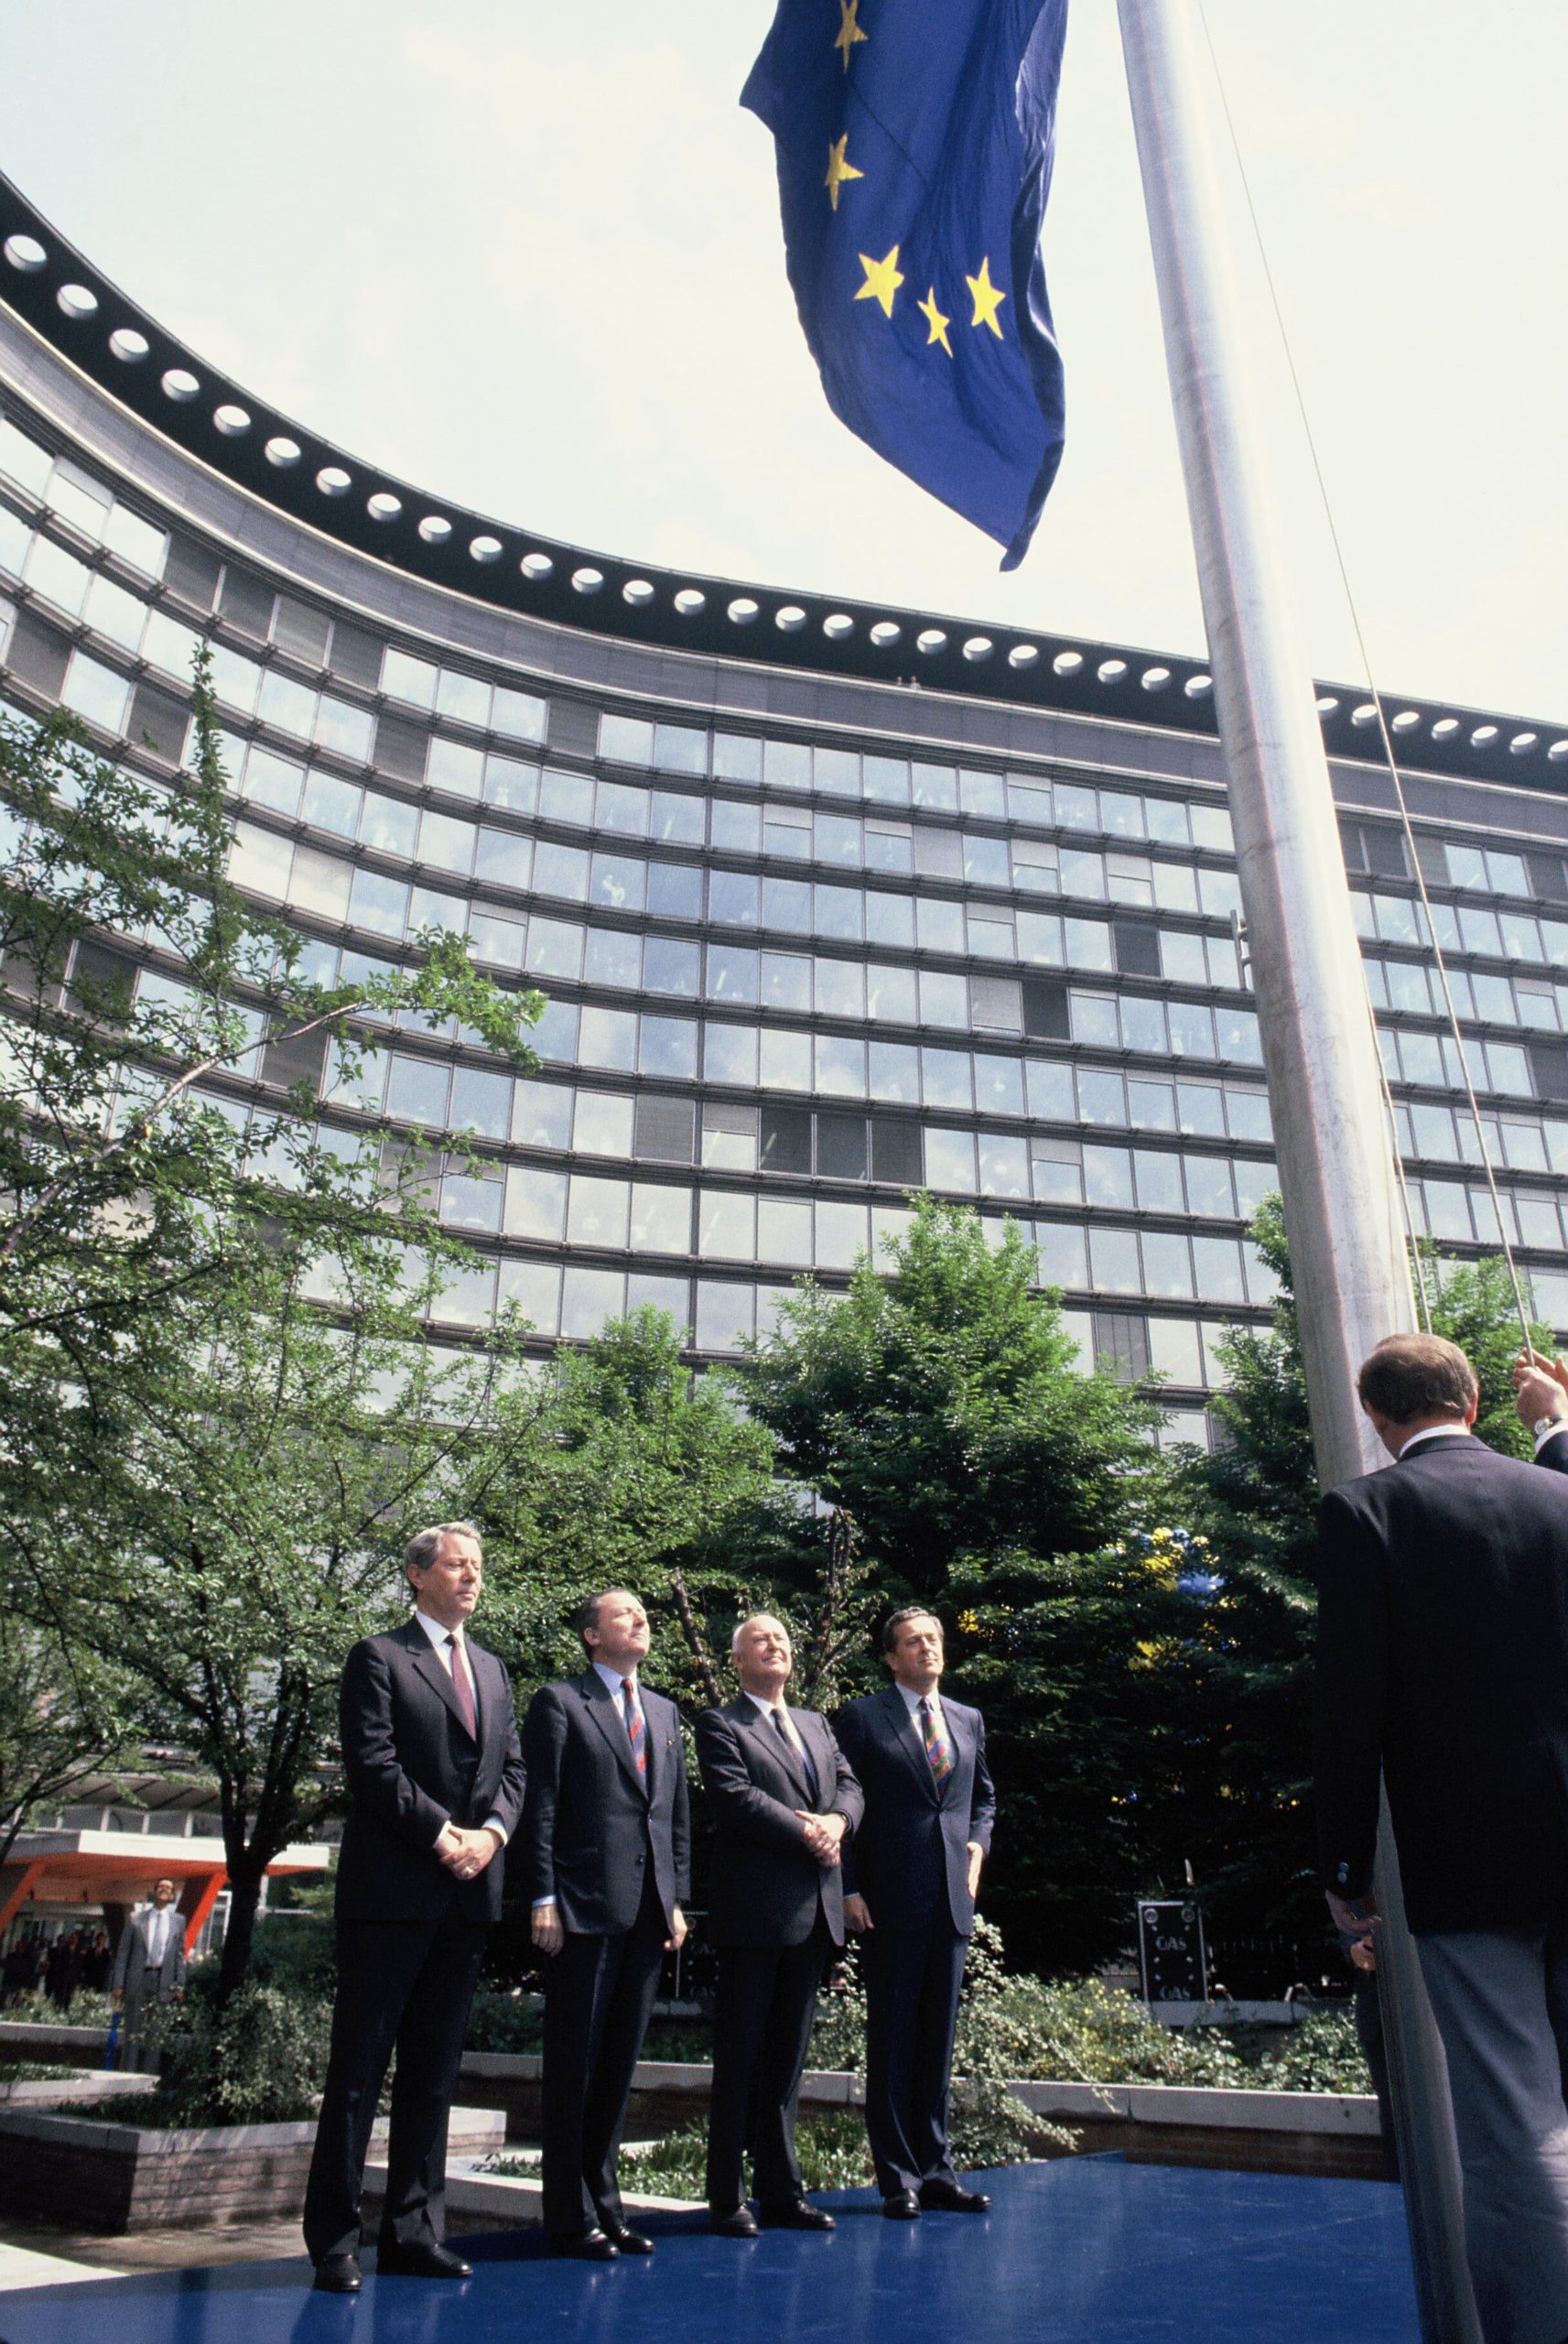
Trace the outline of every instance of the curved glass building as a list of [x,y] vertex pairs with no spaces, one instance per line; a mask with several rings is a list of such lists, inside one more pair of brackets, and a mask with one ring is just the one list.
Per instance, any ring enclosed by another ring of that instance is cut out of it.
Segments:
[[[516,1297],[546,1343],[590,1337],[610,1313],[654,1301],[690,1328],[695,1356],[720,1357],[769,1318],[803,1270],[831,1285],[907,1218],[907,1191],[925,1187],[1024,1223],[1087,1355],[1164,1381],[1173,1435],[1201,1438],[1220,1327],[1266,1311],[1271,1290],[1243,1225],[1275,1174],[1208,680],[1199,663],[660,570],[560,545],[431,498],[310,435],[174,342],[0,181],[0,691],[16,710],[75,709],[106,754],[167,781],[186,751],[192,642],[211,644],[233,796],[235,881],[297,923],[322,972],[395,960],[421,925],[457,928],[497,980],[546,992],[541,1076],[522,1081],[457,1032],[401,1034],[355,1090],[327,1062],[264,1054],[253,1095],[316,1075],[334,1122],[470,1131],[482,1165],[444,1177],[443,1218],[471,1239],[474,1266],[442,1305],[455,1340],[472,1340],[501,1300]],[[1568,1326],[1568,731],[1412,700],[1394,716],[1422,868],[1454,971],[1468,1066],[1542,1316]],[[1485,1250],[1497,1230],[1375,729],[1361,694],[1325,687],[1319,701],[1414,1214],[1455,1253]]]

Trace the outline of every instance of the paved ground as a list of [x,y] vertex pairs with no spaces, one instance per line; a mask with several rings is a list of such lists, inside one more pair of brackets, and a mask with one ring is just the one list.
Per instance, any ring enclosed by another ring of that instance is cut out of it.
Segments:
[[297,2221],[233,2224],[208,2229],[185,2228],[146,2230],[120,2236],[81,2233],[7,2216],[0,2224],[0,2290],[42,2284],[40,2278],[10,2275],[9,2258],[20,2250],[105,2272],[178,2270],[241,2263],[264,2263],[303,2256]]

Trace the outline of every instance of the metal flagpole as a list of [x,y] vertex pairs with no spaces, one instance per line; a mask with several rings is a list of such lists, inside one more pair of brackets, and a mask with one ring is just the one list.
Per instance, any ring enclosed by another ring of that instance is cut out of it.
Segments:
[[[1356,1400],[1357,1369],[1378,1339],[1414,1328],[1415,1316],[1372,1029],[1310,671],[1300,648],[1257,447],[1246,347],[1204,115],[1195,0],[1119,0],[1119,19],[1204,611],[1289,1238],[1317,1468],[1325,1487],[1387,1461]],[[1427,2344],[1478,2344],[1479,2330],[1464,2252],[1459,2173],[1444,2061],[1405,1921],[1386,1807],[1379,1844],[1379,1967],[1398,2139],[1422,2333]]]

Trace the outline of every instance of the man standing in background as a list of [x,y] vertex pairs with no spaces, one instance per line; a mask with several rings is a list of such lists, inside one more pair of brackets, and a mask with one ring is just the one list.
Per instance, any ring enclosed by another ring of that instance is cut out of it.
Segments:
[[683,1902],[689,1894],[689,1807],[679,1716],[674,1703],[642,1685],[639,1675],[652,1640],[646,1611],[631,1591],[612,1588],[587,1600],[575,1617],[589,1664],[581,1676],[539,1687],[523,1729],[529,1785],[524,1823],[534,1942],[547,1958],[543,2056],[543,2215],[551,2252],[599,2262],[652,2252],[652,2241],[625,2224],[617,2179],[618,2151],[631,2083],[657,1989],[664,1951],[685,1941]]
[[989,1849],[996,1805],[979,1712],[939,1694],[946,1649],[941,1623],[921,1606],[894,1612],[882,1632],[883,1655],[893,1680],[887,1689],[849,1704],[837,1723],[838,1740],[864,1794],[864,1818],[845,1855],[845,1915],[849,1928],[860,1935],[868,2013],[866,2124],[886,2217],[911,2220],[931,2210],[984,2213],[990,2199],[959,2184],[949,2154],[947,2117],[957,2006],[981,1866]]
[[124,2036],[121,2063],[124,2069],[142,2070],[157,2065],[157,2055],[147,2046],[147,2017],[162,2000],[178,1998],[183,1990],[186,1971],[184,1920],[177,1903],[177,1885],[171,1876],[155,1882],[150,1903],[135,1908],[126,1920],[116,1952],[112,1979],[112,1998],[122,2006]]

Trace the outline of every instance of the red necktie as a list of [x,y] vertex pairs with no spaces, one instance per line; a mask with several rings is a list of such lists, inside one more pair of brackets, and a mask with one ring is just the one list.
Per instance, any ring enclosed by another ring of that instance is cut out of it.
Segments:
[[645,1779],[647,1764],[644,1733],[644,1722],[635,1699],[632,1679],[622,1679],[625,1720],[631,1742],[634,1763],[640,1777]]
[[466,1655],[456,1634],[449,1634],[448,1641],[452,1655],[451,1676],[461,1718],[470,1740],[478,1742],[477,1718],[473,1693]]

